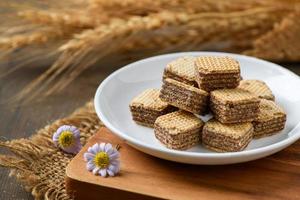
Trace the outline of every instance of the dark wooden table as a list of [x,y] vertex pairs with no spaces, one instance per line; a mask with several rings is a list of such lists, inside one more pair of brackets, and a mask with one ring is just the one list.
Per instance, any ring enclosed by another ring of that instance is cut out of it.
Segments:
[[[36,101],[27,105],[14,105],[6,103],[0,103],[0,136],[10,139],[28,137],[37,130],[52,122],[53,120],[64,117],[70,113],[75,109],[81,106],[93,97],[96,89],[100,82],[111,73],[117,69],[122,64],[102,64],[83,73],[82,75],[60,94],[53,95],[45,99]],[[35,77],[42,73],[46,68],[37,66],[19,70],[8,77],[4,79],[0,79],[0,102],[2,102],[9,98],[23,87],[27,83]],[[30,193],[26,192],[24,188],[13,178],[8,177],[9,170],[0,168],[0,200],[21,199],[33,199]],[[300,75],[300,64],[281,64],[299,75]],[[0,153],[4,151],[1,149]]]

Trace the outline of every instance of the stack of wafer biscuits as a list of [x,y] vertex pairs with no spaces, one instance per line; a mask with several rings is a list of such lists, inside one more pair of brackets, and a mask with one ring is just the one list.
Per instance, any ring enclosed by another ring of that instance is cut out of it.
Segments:
[[258,97],[264,99],[266,99],[274,101],[275,99],[274,94],[273,96],[272,92],[265,82],[264,82],[260,80],[242,80],[241,82],[240,80],[240,85],[237,87],[246,90],[254,94]]
[[169,63],[164,70],[163,79],[170,78],[186,84],[189,85],[193,86],[197,86],[197,84],[195,80],[195,71],[194,66],[195,58],[190,56],[191,57],[185,57],[177,59]]
[[207,110],[207,106],[209,94],[205,91],[195,87],[186,84],[175,80],[173,79],[169,78],[165,79],[161,90],[160,95],[161,100],[167,102],[167,103],[184,110],[197,114],[202,114]]
[[[154,128],[155,137],[169,149],[184,150],[201,143],[206,147],[214,151],[221,152],[232,152],[241,151],[246,148],[252,139],[272,135],[278,132],[284,128],[286,120],[286,115],[282,109],[275,103],[275,98],[270,89],[263,81],[257,80],[241,80],[240,70],[240,66],[238,62],[232,58],[228,57],[214,56],[202,56],[198,57],[185,57],[177,59],[169,63],[166,67],[163,74],[163,84],[161,89],[150,89],[145,91],[133,99],[130,105],[133,119],[139,124]],[[209,108],[213,117],[205,123],[200,119],[198,115],[206,115]]]
[[133,120],[137,123],[146,126],[153,127],[155,122],[156,118],[160,116],[176,110],[177,109],[172,106],[171,106],[164,102],[159,98],[159,90],[157,89],[148,89],[143,92],[134,98],[130,104],[130,108],[132,115]]
[[204,124],[202,120],[191,113],[184,111],[177,111],[172,113],[171,113],[158,117],[154,125],[154,132],[157,139],[167,147],[173,149],[178,149],[182,150],[187,149],[199,143],[201,138],[201,134],[202,128]]
[[211,91],[216,89],[229,88],[236,88],[239,84],[241,78],[240,73],[240,68],[239,63],[235,60],[229,57],[209,56],[201,56],[196,59],[195,64],[195,69],[196,73],[195,77],[197,83],[200,88],[206,91]]
[[268,136],[272,135],[283,129],[284,129],[285,124],[286,120],[286,115],[282,108],[279,106],[274,102],[269,100],[262,99],[260,102],[259,106],[260,110],[258,117],[252,122],[254,127],[254,137],[257,138]]
[[211,92],[210,103],[211,109],[216,119],[223,123],[231,123],[250,122],[254,121],[257,117],[259,112],[259,100],[256,96],[249,92],[241,89],[235,88],[237,89],[224,89],[216,90]]
[[224,124],[214,119],[210,119],[205,125],[203,129],[202,140],[204,146],[215,151],[220,152],[233,152],[240,151],[246,148],[252,139],[253,135],[253,127],[251,123]]

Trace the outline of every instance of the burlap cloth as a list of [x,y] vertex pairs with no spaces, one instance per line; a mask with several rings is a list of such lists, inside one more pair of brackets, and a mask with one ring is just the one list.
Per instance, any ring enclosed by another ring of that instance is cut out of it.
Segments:
[[96,132],[97,132],[102,125],[95,113],[93,103],[89,102],[83,107],[77,110],[67,118],[57,120],[52,124],[47,126],[40,130],[34,135],[27,139],[20,139],[9,141],[1,141],[0,146],[9,149],[14,155],[0,155],[0,166],[11,168],[10,175],[15,176],[23,185],[27,190],[31,192],[35,199],[51,199],[66,200],[71,198],[67,196],[64,183],[65,169],[73,156],[64,153],[56,148],[53,144],[52,139],[52,135],[58,127],[64,124],[71,124],[77,126],[81,132],[81,140],[82,144],[85,144],[88,138]]

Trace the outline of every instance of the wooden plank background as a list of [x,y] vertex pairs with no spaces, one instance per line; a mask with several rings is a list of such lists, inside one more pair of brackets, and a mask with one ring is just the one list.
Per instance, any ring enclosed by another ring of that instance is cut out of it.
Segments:
[[[83,105],[87,101],[93,97],[96,89],[100,82],[111,73],[123,65],[124,63],[108,63],[99,65],[85,72],[74,82],[60,94],[54,95],[45,99],[23,106],[19,105],[20,104],[12,105],[4,102],[11,97],[27,83],[35,77],[36,77],[44,71],[46,67],[41,67],[39,64],[21,69],[7,77],[0,80],[0,136],[9,139],[28,137],[37,130],[57,119],[66,116],[75,109]],[[26,192],[14,178],[9,178],[7,169],[0,168],[0,199],[6,200],[15,199],[33,199],[30,193]],[[300,64],[290,63],[284,63],[283,66],[300,75]]]

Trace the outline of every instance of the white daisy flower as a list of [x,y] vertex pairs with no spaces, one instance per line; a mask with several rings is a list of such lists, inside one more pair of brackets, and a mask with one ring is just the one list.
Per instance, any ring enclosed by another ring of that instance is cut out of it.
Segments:
[[52,138],[55,145],[60,148],[64,151],[68,153],[76,154],[81,150],[82,146],[80,142],[80,131],[74,126],[66,125],[62,125],[64,126],[60,126],[54,134]]
[[109,143],[97,143],[90,147],[89,147],[87,152],[85,153],[84,154],[84,159],[87,163],[86,166],[87,170],[92,172],[92,173],[96,175],[100,175],[103,177],[110,176],[114,176],[120,171],[119,153],[117,149],[112,147],[113,146]]

